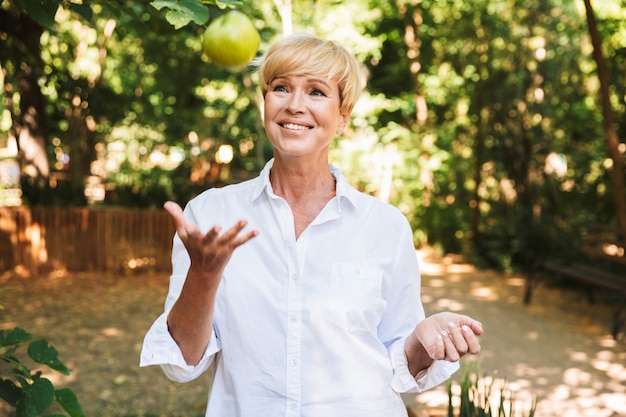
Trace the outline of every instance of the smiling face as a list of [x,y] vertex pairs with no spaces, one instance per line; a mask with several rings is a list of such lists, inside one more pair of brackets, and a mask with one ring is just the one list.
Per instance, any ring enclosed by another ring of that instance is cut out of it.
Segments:
[[334,137],[342,131],[349,119],[349,114],[341,114],[340,107],[341,103],[339,88],[336,82],[308,75],[293,75],[273,78],[265,96],[264,117],[267,134],[276,151],[283,157],[321,156],[325,157],[330,143]]
[[259,82],[265,99],[264,118],[267,133],[275,149],[275,156],[292,156],[325,157],[331,140],[345,128],[352,110],[358,98],[361,88],[360,74],[357,63],[353,56],[337,43],[330,41],[324,41],[316,37],[304,34],[295,34],[283,38],[273,44],[268,50],[262,60],[259,69]]

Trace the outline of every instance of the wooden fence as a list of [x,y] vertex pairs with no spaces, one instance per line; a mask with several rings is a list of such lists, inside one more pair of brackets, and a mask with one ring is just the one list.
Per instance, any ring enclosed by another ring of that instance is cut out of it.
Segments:
[[169,271],[171,267],[170,258],[172,240],[175,229],[169,214],[162,210],[119,209],[107,208],[60,208],[40,207],[34,208],[19,207],[15,208],[0,208],[0,272],[20,268],[31,273],[38,273],[62,269],[70,271],[117,271],[149,268],[158,271]]

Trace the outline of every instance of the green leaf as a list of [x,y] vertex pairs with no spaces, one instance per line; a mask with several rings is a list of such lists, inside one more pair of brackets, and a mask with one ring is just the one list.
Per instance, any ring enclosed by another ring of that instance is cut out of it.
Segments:
[[55,22],[55,15],[62,0],[21,0],[21,5],[24,11],[34,20],[42,26],[49,29]]
[[7,333],[3,330],[0,330],[0,346],[10,346],[25,342],[31,339],[34,336],[23,329],[19,327],[15,327],[15,328]]
[[13,355],[17,350],[20,347],[17,345],[15,345],[11,347],[10,348],[5,346],[7,350],[1,354],[0,353],[0,358],[1,358],[7,362],[12,362],[10,361],[16,362],[18,361]]
[[158,10],[165,8],[169,9],[166,13],[166,20],[177,29],[185,26],[191,22],[201,25],[205,24],[209,18],[209,9],[205,6],[195,0],[181,0],[177,1],[169,0],[156,0],[150,3],[150,4]]
[[176,1],[172,0],[155,0],[150,3],[152,6],[158,10],[160,10],[165,7],[170,9],[174,9],[178,8],[178,5]]
[[56,397],[57,401],[70,416],[71,417],[86,417],[79,402],[75,394],[71,389],[67,388],[63,388],[56,391]]
[[205,24],[208,20],[210,16],[209,9],[205,6],[194,0],[180,0],[180,5],[183,10],[190,15],[191,20],[200,25]]
[[171,10],[166,13],[166,20],[177,29],[179,29],[189,24],[191,20],[185,13],[179,10]]
[[40,339],[30,343],[28,349],[28,354],[36,363],[44,364],[57,371],[65,375],[69,375],[70,371],[62,361],[58,359],[58,351],[52,346],[50,346],[46,340]]
[[[16,375],[15,377],[16,379],[20,384],[23,390],[24,387],[25,388],[30,385],[26,379],[22,376],[20,375]],[[28,376],[29,380],[31,379],[29,374]]]
[[221,9],[224,9],[228,7],[233,8],[239,8],[243,7],[243,2],[240,0],[198,0],[200,3],[210,5],[214,5]]
[[70,6],[70,10],[71,10],[80,16],[84,18],[87,22],[91,22],[93,15],[93,11],[90,5],[88,4],[84,4],[71,3]]
[[17,402],[22,395],[22,389],[16,385],[13,381],[6,379],[2,379],[0,382],[0,397],[10,405],[14,407],[16,406]]
[[243,3],[239,0],[215,0],[215,4],[222,8],[225,6],[235,7],[239,7],[243,6]]
[[17,402],[16,407],[16,417],[36,417],[43,413],[51,405],[54,400],[54,387],[50,380],[43,378],[38,378],[30,385],[24,388],[22,396]]

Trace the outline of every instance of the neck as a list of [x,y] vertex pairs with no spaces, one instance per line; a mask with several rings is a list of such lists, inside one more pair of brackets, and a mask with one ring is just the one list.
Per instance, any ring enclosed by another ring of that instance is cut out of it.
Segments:
[[284,198],[291,208],[294,218],[294,232],[297,239],[322,210],[327,203],[335,197],[336,191],[335,179],[330,171],[327,160],[324,164],[311,164],[307,169],[301,165],[285,165],[275,162],[270,171],[270,180],[274,194]]
[[327,160],[322,164],[313,164],[305,165],[301,164],[287,165],[275,162],[270,171],[270,180],[274,193],[284,198],[288,201],[298,201],[316,199],[331,199],[335,194],[335,179],[331,172]]

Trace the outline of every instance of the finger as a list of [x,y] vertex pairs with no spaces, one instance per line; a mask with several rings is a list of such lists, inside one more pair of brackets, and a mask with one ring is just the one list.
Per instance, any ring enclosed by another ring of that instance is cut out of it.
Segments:
[[468,352],[472,354],[477,354],[481,351],[481,346],[477,337],[472,329],[467,326],[463,326],[462,328],[468,348]]
[[259,233],[259,231],[257,230],[253,230],[249,232],[246,235],[242,236],[240,245],[247,242],[258,235]]
[[186,220],[185,220],[182,208],[176,203],[171,201],[167,201],[164,205],[164,208],[170,215],[173,218],[176,230],[180,238],[184,240],[187,236]]
[[247,225],[247,221],[243,220],[240,220],[233,226],[222,235],[222,239],[225,241],[233,241],[245,227]]
[[233,247],[235,248],[245,243],[259,234],[257,230],[253,230],[245,234],[240,235],[241,231],[246,227],[248,223],[244,220],[240,220],[221,237]]
[[463,326],[469,326],[469,327],[476,335],[480,335],[484,332],[483,331],[482,323],[476,320],[475,320],[468,316],[460,316],[460,319],[458,325],[462,327]]
[[444,336],[440,335],[437,335],[436,341],[434,345],[429,349],[427,351],[430,357],[435,360],[441,360],[445,359],[446,353],[445,351]]
[[183,209],[176,203],[172,201],[166,201],[163,206],[165,210],[169,213],[174,220],[176,222],[180,220],[184,220]]
[[451,321],[447,324],[449,324],[449,330],[450,337],[455,347],[455,349],[459,354],[460,356],[464,356],[468,351],[469,347],[466,340],[466,336],[463,334],[462,329],[458,327],[455,323]]
[[449,333],[445,332],[442,336],[445,352],[445,359],[451,362],[455,362],[460,360],[460,355],[456,347],[452,338]]
[[219,237],[222,228],[223,227],[215,225],[217,226],[213,226],[203,237],[202,240],[203,244],[207,244],[212,242]]
[[471,325],[470,327],[474,334],[477,335],[482,335],[483,333],[483,327],[481,322],[474,320],[473,320]]

